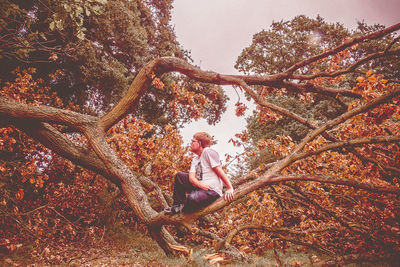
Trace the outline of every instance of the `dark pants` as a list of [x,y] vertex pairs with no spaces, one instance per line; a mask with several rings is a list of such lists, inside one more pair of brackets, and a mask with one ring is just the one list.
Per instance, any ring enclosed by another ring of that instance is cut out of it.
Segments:
[[174,185],[173,200],[173,205],[184,204],[183,212],[188,213],[193,212],[197,210],[210,204],[220,197],[218,193],[212,190],[205,190],[195,187],[190,183],[189,178],[189,174],[182,172],[178,172],[175,177]]

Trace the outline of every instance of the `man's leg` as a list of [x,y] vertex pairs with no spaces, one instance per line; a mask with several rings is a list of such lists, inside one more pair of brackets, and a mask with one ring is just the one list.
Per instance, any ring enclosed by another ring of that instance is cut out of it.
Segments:
[[185,203],[183,210],[186,213],[190,213],[195,211],[210,204],[220,197],[220,195],[214,191],[212,190],[207,190],[197,189],[191,192],[190,192]]
[[173,195],[173,205],[175,205],[184,204],[186,200],[186,193],[190,192],[196,188],[190,183],[189,178],[189,174],[184,172],[178,172],[175,177]]

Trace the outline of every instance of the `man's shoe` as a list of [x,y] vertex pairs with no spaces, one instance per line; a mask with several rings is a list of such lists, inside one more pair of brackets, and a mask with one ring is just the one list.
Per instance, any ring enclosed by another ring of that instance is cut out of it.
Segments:
[[172,214],[170,215],[181,213],[183,209],[184,205],[185,204],[177,204],[179,205],[174,205],[170,207],[164,209],[165,213],[168,214]]

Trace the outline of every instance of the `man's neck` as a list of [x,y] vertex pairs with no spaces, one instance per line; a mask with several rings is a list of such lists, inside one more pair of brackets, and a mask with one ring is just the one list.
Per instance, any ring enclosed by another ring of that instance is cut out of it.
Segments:
[[204,149],[203,147],[200,147],[198,151],[195,152],[195,154],[196,154],[200,157]]

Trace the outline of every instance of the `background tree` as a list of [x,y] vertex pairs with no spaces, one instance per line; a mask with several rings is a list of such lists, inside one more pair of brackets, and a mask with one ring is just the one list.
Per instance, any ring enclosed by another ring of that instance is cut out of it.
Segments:
[[[1,93],[28,104],[45,105],[77,111],[86,114],[102,114],[111,108],[125,93],[131,82],[145,64],[156,57],[172,55],[190,60],[188,52],[181,49],[170,24],[172,1],[11,1],[1,1],[0,78]],[[2,128],[1,163],[2,169],[1,190],[4,207],[2,221],[1,247],[12,247],[24,240],[40,240],[40,245],[45,246],[48,240],[58,240],[60,231],[65,233],[64,241],[79,240],[88,232],[103,235],[103,226],[119,222],[136,223],[135,216],[126,204],[126,199],[111,184],[106,182],[93,172],[77,167],[23,134],[16,127]],[[124,159],[130,168],[140,174],[151,172],[151,177],[166,189],[170,187],[166,180],[173,176],[173,172],[188,164],[181,138],[175,130],[192,119],[204,117],[211,123],[217,122],[225,108],[225,96],[219,87],[188,81],[177,75],[165,75],[156,83],[152,83],[133,109],[133,115],[114,130],[114,138],[109,137],[114,147],[120,149],[123,143]],[[76,143],[84,145],[86,141],[67,127],[58,128]],[[31,231],[25,227],[28,221],[35,230]],[[157,198],[150,194],[151,201],[158,203]],[[152,188],[151,181],[147,179],[147,189]],[[92,209],[84,209],[89,203],[93,203]],[[110,209],[114,203],[118,204],[118,209]],[[174,90],[159,90],[165,86]],[[8,124],[2,119],[1,127]],[[128,134],[134,130],[138,130],[137,134]],[[13,211],[20,215],[13,218]],[[28,212],[43,207],[34,213]],[[78,229],[72,223],[77,221]],[[124,143],[123,138],[130,136]]]
[[[264,75],[278,73],[307,58],[337,46],[347,39],[367,34],[385,28],[381,25],[369,26],[359,21],[358,27],[353,31],[346,29],[342,24],[325,22],[320,16],[314,19],[301,15],[289,21],[273,22],[269,30],[264,30],[254,35],[252,44],[243,50],[236,63],[236,68],[246,74],[255,74]],[[288,135],[296,142],[302,139],[308,133],[308,128],[292,118],[284,118],[277,120],[265,118],[262,108],[258,108],[247,120],[247,126],[248,140],[245,145],[247,153],[261,153],[261,155],[248,162],[250,170],[261,164],[260,160],[264,162],[274,161],[275,157],[270,153],[268,148],[258,152],[258,142],[263,139],[273,138],[278,135]],[[346,98],[339,98],[323,95],[308,95],[298,91],[290,92],[287,97],[283,97],[279,93],[274,92],[273,88],[260,88],[259,91],[264,93],[268,101],[298,114],[310,121],[327,121],[346,111],[346,104],[353,100]],[[331,71],[338,68],[340,63],[342,68],[350,67],[353,63],[390,46],[394,37],[388,36],[383,38],[366,43],[357,44],[357,49],[350,49],[343,53],[335,55],[330,63],[326,60],[314,63],[312,67],[304,67],[296,71],[304,75],[314,73],[318,71]],[[323,85],[330,87],[354,87],[358,76],[362,73],[366,73],[369,69],[373,69],[377,72],[385,75],[385,79],[391,79],[398,80],[398,64],[395,57],[374,58],[363,64],[355,71],[347,74],[336,80],[324,80]],[[302,101],[298,101],[299,93]]]
[[[1,71],[2,82],[12,81],[11,71],[18,67],[22,69],[30,67],[36,68],[35,76],[40,78],[66,103],[71,101],[76,104],[87,114],[100,114],[110,109],[125,93],[133,79],[145,64],[156,57],[171,56],[189,59],[189,53],[181,49],[170,23],[171,17],[171,1],[75,1],[71,0],[55,1],[7,1],[2,1],[2,23],[0,44],[2,51],[0,62],[3,67]],[[170,104],[174,96],[168,91],[160,91],[155,86],[146,91],[139,104],[139,108],[135,110],[135,115],[147,119],[151,123],[166,125],[165,118],[172,117]],[[215,110],[224,110],[222,90],[218,89],[218,93],[214,96],[220,101],[214,101],[214,108],[208,108],[200,115],[210,119],[214,123],[220,119]],[[183,113],[178,117],[174,117],[167,122],[178,126],[189,120],[190,115]],[[167,75],[161,79],[168,87],[179,78]],[[201,93],[207,98],[214,88],[205,86]],[[185,90],[196,91],[201,85],[194,86],[189,83]]]

